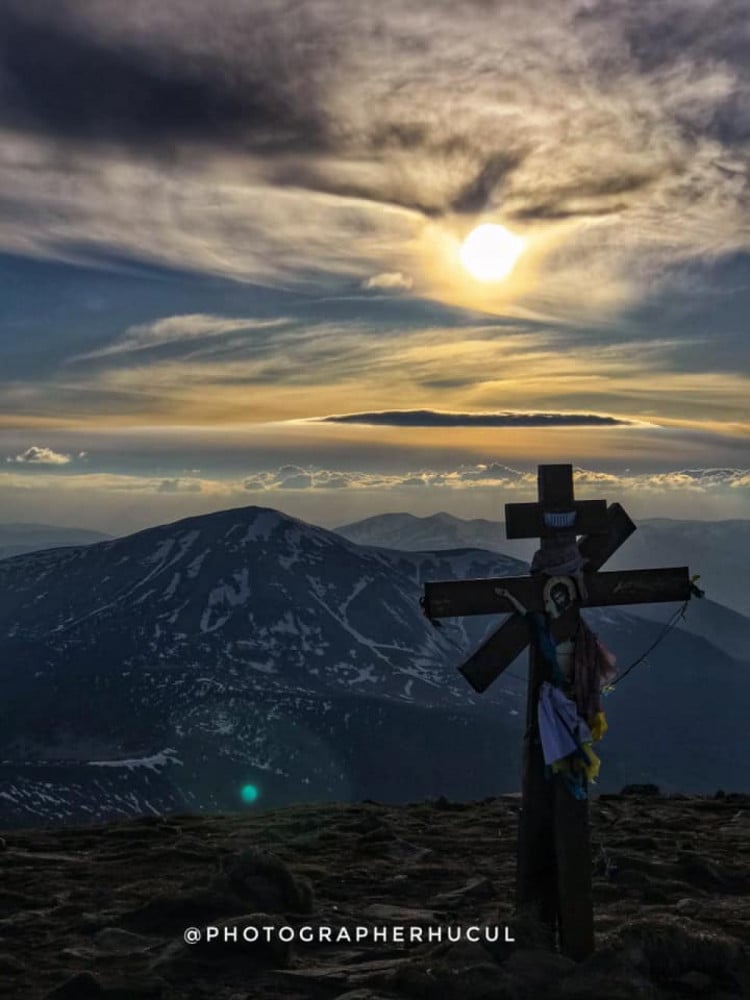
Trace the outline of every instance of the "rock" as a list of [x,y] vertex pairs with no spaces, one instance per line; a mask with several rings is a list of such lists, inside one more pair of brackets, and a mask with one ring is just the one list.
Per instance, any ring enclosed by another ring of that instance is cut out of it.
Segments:
[[557,983],[573,972],[577,967],[574,961],[561,955],[539,949],[520,949],[513,952],[504,964],[503,969],[512,980],[517,980],[523,988],[535,996],[540,995],[549,987]]
[[697,852],[686,852],[680,854],[677,861],[678,869],[682,878],[691,884],[708,892],[728,891],[733,892],[744,892],[750,889],[750,880],[746,873],[713,863]]
[[158,896],[139,907],[124,914],[120,922],[138,931],[154,932],[164,934],[176,931],[181,931],[188,926],[203,925],[217,918],[247,912],[247,904],[241,899],[227,889],[204,888],[182,893]]
[[403,907],[386,904],[371,904],[363,908],[362,912],[364,917],[378,920],[391,921],[406,925],[422,925],[433,926],[439,923],[438,917],[434,911]]
[[461,811],[471,807],[471,803],[455,802],[449,800],[444,796],[442,795],[432,802],[433,808],[443,811]]
[[384,820],[373,813],[368,812],[359,818],[349,823],[341,823],[338,828],[346,832],[365,834],[372,833],[376,831],[389,830],[391,829],[390,825]]
[[487,948],[482,943],[464,940],[454,943],[442,943],[435,948],[432,953],[448,964],[454,966],[461,966],[474,965],[486,963],[491,956]]
[[47,994],[45,1000],[89,1000],[95,998],[101,998],[105,996],[105,991],[100,981],[89,970],[77,974],[70,978]]
[[160,945],[161,941],[141,935],[133,933],[118,927],[109,927],[103,929],[94,935],[93,941],[97,951],[105,954],[125,956],[144,953]]
[[[240,898],[252,904],[254,908],[269,913],[291,913],[310,914],[313,910],[313,894],[311,884],[306,880],[296,878],[286,864],[272,854],[250,848],[224,859],[222,863],[222,872],[228,888]],[[223,888],[221,880],[216,880],[214,886],[219,889]]]
[[700,972],[693,970],[679,977],[675,982],[679,986],[682,991],[693,994],[698,994],[705,993],[714,988],[714,983],[710,976]]
[[469,881],[459,888],[438,894],[434,899],[435,905],[454,906],[469,901],[492,899],[496,897],[496,891],[491,881],[485,877],[480,877]]
[[5,839],[5,838],[0,837],[0,851],[5,851],[7,848],[7,843]]
[[0,978],[4,977],[8,975],[17,974],[25,971],[26,967],[23,962],[6,952],[0,952]]
[[658,796],[662,794],[659,787],[654,784],[648,783],[642,784],[629,784],[624,786],[619,795],[626,796]]
[[87,971],[77,974],[45,995],[45,1000],[144,1000],[159,1000],[164,992],[165,984],[164,980],[148,975],[116,982],[104,985],[93,973]]
[[452,995],[458,1000],[518,1000],[520,994],[511,978],[506,975],[503,969],[492,963],[484,963],[466,968],[451,970],[453,991]]
[[387,843],[387,855],[395,860],[409,862],[417,862],[425,860],[434,855],[434,851],[429,848],[421,848],[399,837],[396,837]]
[[397,970],[392,984],[399,994],[418,1000],[449,1000],[437,968],[433,966],[426,967],[422,964],[415,962],[401,967]]
[[718,933],[693,928],[682,919],[664,917],[633,920],[621,929],[619,936],[625,947],[637,947],[643,954],[644,962],[651,978],[657,982],[674,980],[686,973],[694,971],[707,975],[716,981],[717,992],[720,985],[733,986],[744,980],[747,973],[747,959],[738,940]]
[[106,988],[103,996],[108,1000],[160,1000],[164,993],[167,984],[162,979],[150,977],[126,980]]
[[7,889],[2,889],[0,892],[0,915],[10,915],[11,918],[23,911],[39,909],[43,908],[47,901],[40,895],[36,896],[32,896],[28,894]]
[[253,913],[230,918],[216,923],[217,934],[210,941],[204,933],[197,943],[191,944],[175,941],[169,944],[151,964],[151,970],[171,979],[189,976],[191,967],[197,963],[203,965],[207,962],[229,963],[234,962],[241,964],[243,971],[259,967],[286,968],[292,959],[292,947],[290,942],[282,941],[276,933],[265,934],[264,928],[279,928],[287,925],[278,916],[265,913]]
[[576,969],[564,978],[553,994],[563,1000],[653,1000],[659,995],[653,985],[637,966],[638,956],[629,955],[620,949],[611,947],[598,951],[578,965]]
[[517,987],[497,964],[485,962],[469,966],[457,966],[444,962],[430,962],[427,966],[423,963],[411,962],[398,969],[392,985],[398,992],[416,1000],[521,1000]]
[[701,888],[710,889],[722,888],[726,887],[726,881],[719,869],[699,855],[693,852],[682,852],[678,857],[678,867],[681,875],[684,880]]
[[[540,922],[533,913],[522,910],[511,917],[507,923],[503,921],[503,915],[499,914],[498,922],[501,928],[500,937],[498,943],[488,945],[494,954],[497,948],[501,952],[504,959],[518,949],[536,949],[548,951],[554,951],[554,944],[552,935],[549,928]],[[513,942],[506,942],[502,928],[508,926],[508,936],[513,938]]]
[[337,995],[333,1000],[391,1000],[382,994],[374,992],[368,989],[355,989],[342,994]]
[[399,971],[404,967],[411,964],[411,958],[391,958],[368,961],[359,960],[364,953],[350,953],[346,956],[350,959],[345,964],[328,962],[321,965],[299,965],[291,969],[274,970],[275,974],[297,982],[308,982],[317,988],[321,986],[352,989],[389,988]]
[[396,833],[389,827],[384,825],[361,834],[357,839],[357,848],[361,850],[367,850],[372,849],[373,845],[384,844],[398,839]]

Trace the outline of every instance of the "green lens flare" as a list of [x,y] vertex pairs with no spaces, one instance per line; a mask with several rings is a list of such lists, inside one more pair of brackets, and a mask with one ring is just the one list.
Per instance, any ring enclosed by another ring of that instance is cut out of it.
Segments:
[[258,787],[252,784],[247,784],[242,787],[241,794],[242,801],[246,803],[254,803],[258,798],[260,793]]

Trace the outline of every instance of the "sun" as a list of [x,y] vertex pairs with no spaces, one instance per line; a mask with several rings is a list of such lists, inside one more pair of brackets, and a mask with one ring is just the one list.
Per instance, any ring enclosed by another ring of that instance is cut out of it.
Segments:
[[523,249],[524,241],[501,225],[488,223],[477,226],[466,238],[460,248],[460,258],[463,265],[474,279],[487,282],[503,280],[510,275]]

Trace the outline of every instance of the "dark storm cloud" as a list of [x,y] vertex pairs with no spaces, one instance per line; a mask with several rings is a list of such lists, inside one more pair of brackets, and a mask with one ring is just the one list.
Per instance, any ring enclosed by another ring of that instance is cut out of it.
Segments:
[[281,41],[260,16],[248,22],[248,50],[242,64],[227,64],[220,53],[192,52],[180,46],[179,36],[169,45],[155,46],[98,34],[92,27],[76,20],[73,4],[47,5],[12,1],[0,6],[0,122],[23,131],[37,132],[60,139],[113,141],[154,151],[184,140],[264,148],[270,151],[320,148],[325,142],[325,123],[315,99],[315,61],[323,53],[297,56],[295,68],[298,78],[283,72],[288,63],[276,49]]
[[594,414],[564,413],[527,413],[511,412],[489,413],[457,413],[429,410],[406,410],[334,415],[320,418],[320,422],[331,423],[407,427],[572,427],[580,426],[597,427],[627,426],[633,424],[630,420]]

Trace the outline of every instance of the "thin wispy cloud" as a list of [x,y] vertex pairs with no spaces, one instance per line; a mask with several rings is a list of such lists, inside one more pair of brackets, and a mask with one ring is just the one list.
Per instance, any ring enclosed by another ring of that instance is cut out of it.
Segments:
[[247,318],[233,318],[196,314],[167,317],[150,323],[128,328],[120,339],[106,346],[74,357],[73,362],[153,350],[168,345],[191,344],[196,341],[216,338],[241,331],[272,329],[284,326],[288,321],[282,318],[263,321]]

